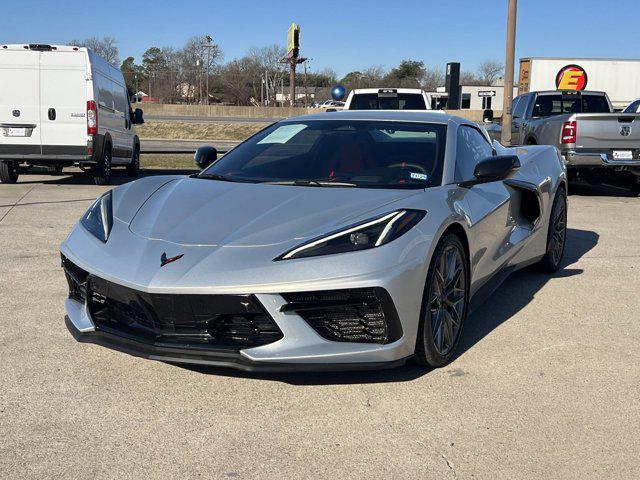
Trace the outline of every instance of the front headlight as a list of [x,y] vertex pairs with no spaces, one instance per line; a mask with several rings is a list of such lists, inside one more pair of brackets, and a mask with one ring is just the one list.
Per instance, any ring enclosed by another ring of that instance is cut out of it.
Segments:
[[102,242],[106,242],[109,236],[113,224],[112,201],[112,193],[109,191],[97,199],[82,217],[80,222],[82,226]]
[[357,251],[377,247],[393,241],[408,231],[414,226],[426,215],[426,211],[404,209],[391,212],[334,232],[318,237],[299,246],[283,254],[274,260],[283,260]]

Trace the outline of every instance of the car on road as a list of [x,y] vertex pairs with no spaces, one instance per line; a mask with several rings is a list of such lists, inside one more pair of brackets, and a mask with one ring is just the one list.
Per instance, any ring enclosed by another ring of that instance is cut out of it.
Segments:
[[363,89],[355,89],[350,92],[344,106],[344,110],[431,110],[431,100],[424,90],[409,88],[365,88]]
[[421,364],[439,368],[453,359],[467,315],[514,270],[534,264],[547,273],[560,268],[566,239],[567,183],[565,167],[555,147],[503,148],[480,127],[464,119],[438,112],[346,112],[320,113],[286,119],[265,128],[216,161],[213,148],[206,169],[192,176],[150,176],[115,188],[95,200],[61,245],[62,263],[70,291],[65,302],[67,327],[77,340],[101,345],[150,359],[253,370],[307,370],[394,367],[412,358]]
[[28,45],[0,45],[0,180],[4,183],[16,183],[20,173],[35,165],[48,167],[50,171],[60,174],[65,166],[77,165],[91,173],[97,184],[109,184],[112,166],[124,166],[129,176],[137,176],[139,168],[139,140],[132,125],[143,122],[141,109],[132,112],[122,72],[91,50],[83,47],[35,44]]
[[[578,177],[593,183],[601,183],[611,177],[627,177],[635,194],[640,193],[640,115],[629,113],[614,113],[608,97],[605,92],[585,91],[543,91],[524,94],[514,98],[512,110],[513,114],[511,145],[552,145],[557,147],[566,161],[571,177]],[[488,130],[491,136],[496,139],[500,137],[501,127],[493,124]]]
[[344,107],[345,103],[341,101],[333,100],[325,100],[314,105],[313,108],[328,109],[341,109]]

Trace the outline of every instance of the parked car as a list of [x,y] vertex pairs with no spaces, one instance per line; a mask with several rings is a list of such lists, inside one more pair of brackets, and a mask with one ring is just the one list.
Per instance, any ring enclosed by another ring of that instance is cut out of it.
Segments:
[[331,100],[326,100],[324,101],[319,103],[314,106],[314,108],[329,109],[329,108],[334,109],[341,109],[344,107],[345,103],[341,101]]
[[344,110],[431,110],[431,101],[428,95],[422,89],[402,88],[367,88],[365,89],[355,89],[350,92],[344,106]]
[[75,338],[156,360],[215,365],[251,370],[302,370],[393,367],[413,358],[423,365],[441,367],[453,358],[468,313],[513,270],[536,263],[547,273],[559,269],[566,239],[566,171],[556,148],[541,146],[518,150],[493,144],[484,129],[462,118],[434,112],[346,112],[321,113],[291,118],[273,124],[218,159],[199,174],[192,176],[152,176],[119,186],[97,199],[61,245],[62,262],[69,286],[66,325]]
[[139,168],[139,140],[132,125],[143,123],[142,110],[132,112],[124,79],[121,71],[88,48],[69,46],[31,44],[27,45],[1,45],[0,50],[0,179],[3,183],[15,183],[20,173],[30,166],[37,165],[49,167],[52,172],[61,173],[64,166],[77,165],[91,172],[97,184],[109,184],[112,166],[124,166],[130,176],[137,176]]
[[[612,176],[627,176],[635,193],[640,193],[639,185],[640,177],[640,115],[626,113],[614,113],[608,97],[605,92],[585,91],[544,91],[524,94],[515,98],[512,107],[513,116],[511,145],[536,145],[541,144],[557,146],[566,161],[569,173],[594,183],[599,183]],[[494,125],[487,129],[493,138],[500,138],[501,126]]]
[[640,99],[637,99],[631,103],[626,107],[624,109],[621,113],[640,113]]

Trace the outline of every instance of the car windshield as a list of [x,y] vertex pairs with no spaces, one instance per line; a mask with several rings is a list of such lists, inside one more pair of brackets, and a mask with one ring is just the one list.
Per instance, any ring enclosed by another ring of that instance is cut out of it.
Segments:
[[445,149],[446,125],[431,123],[345,120],[334,119],[276,123],[256,134],[221,158],[201,173],[199,177],[242,182],[262,182],[297,185],[387,188],[424,188],[440,184]]
[[369,94],[354,94],[349,109],[352,110],[426,110],[426,105],[423,97],[420,93],[413,94],[409,93],[387,94],[371,93]]

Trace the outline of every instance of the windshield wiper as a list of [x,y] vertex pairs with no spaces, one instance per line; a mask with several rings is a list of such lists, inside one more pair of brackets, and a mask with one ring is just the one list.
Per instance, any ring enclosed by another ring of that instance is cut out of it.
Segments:
[[357,187],[357,185],[353,183],[342,182],[338,182],[322,181],[310,179],[298,179],[294,180],[279,181],[275,181],[263,182],[271,185],[284,185],[303,186],[326,187]]
[[234,182],[249,183],[257,183],[250,180],[244,179],[231,177],[215,173],[211,173],[207,174],[201,174],[196,177],[201,178],[222,181]]

